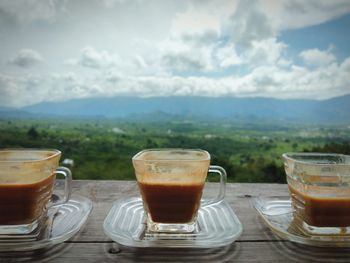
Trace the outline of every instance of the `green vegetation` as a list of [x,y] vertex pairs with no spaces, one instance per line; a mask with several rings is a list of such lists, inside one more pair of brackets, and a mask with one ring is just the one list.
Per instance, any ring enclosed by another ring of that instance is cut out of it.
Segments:
[[350,129],[346,126],[325,126],[321,127],[313,126],[300,126],[265,124],[214,123],[187,121],[139,122],[125,121],[88,119],[84,120],[70,119],[55,119],[19,120],[0,119],[0,148],[53,148],[61,150],[63,154],[61,160],[70,159],[75,160],[72,169],[74,179],[106,179],[131,180],[135,178],[130,158],[139,151],[148,148],[201,148],[210,152],[212,159],[211,163],[223,166],[227,170],[229,182],[286,182],[281,157],[282,152],[297,151],[339,152],[350,154]]

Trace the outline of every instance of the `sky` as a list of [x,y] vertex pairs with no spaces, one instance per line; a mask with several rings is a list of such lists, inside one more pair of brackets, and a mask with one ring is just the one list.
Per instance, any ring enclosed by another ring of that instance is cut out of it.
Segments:
[[171,0],[17,0],[0,0],[0,106],[21,107],[47,101],[64,101],[72,99],[94,97],[129,96],[149,97],[154,96],[262,97],[269,97],[285,99],[326,99],[350,93],[350,0],[283,0],[220,0],[183,1]]

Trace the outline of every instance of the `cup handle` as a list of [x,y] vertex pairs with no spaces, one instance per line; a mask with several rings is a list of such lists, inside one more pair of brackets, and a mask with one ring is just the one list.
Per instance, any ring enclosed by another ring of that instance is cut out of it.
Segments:
[[71,196],[71,190],[72,178],[72,174],[70,170],[68,168],[64,167],[58,167],[55,172],[55,174],[59,174],[64,176],[65,178],[64,195],[63,199],[51,204],[50,207],[53,207],[64,204],[64,203],[68,202]]
[[209,200],[204,200],[201,204],[202,207],[212,205],[221,202],[224,198],[226,189],[226,185],[227,175],[225,170],[221,166],[211,165],[210,164],[208,172],[211,173],[215,173],[220,175],[220,189],[217,197],[213,199]]

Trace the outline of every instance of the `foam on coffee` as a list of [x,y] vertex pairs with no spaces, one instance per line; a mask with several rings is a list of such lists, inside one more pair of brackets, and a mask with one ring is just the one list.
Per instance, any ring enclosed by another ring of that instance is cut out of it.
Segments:
[[165,160],[170,161],[168,160],[188,161],[192,160],[197,161],[203,160],[204,161],[210,159],[209,153],[205,151],[188,150],[184,151],[180,149],[178,150],[169,150],[155,151],[141,152],[139,155],[135,156],[135,159],[142,160],[159,160],[157,161]]
[[[145,151],[141,152],[133,158],[136,175],[139,182],[146,183],[168,185],[195,185],[202,184],[207,174],[210,160],[210,156],[208,152],[204,151],[192,150],[170,149],[172,150]],[[198,165],[198,162],[203,162],[203,165]]]
[[[58,152],[48,151],[40,151],[36,150],[31,151],[11,150],[0,150],[0,184],[10,185],[11,184],[17,185],[30,184],[34,184],[40,182],[53,175],[54,171],[57,166],[57,161],[55,157]],[[45,166],[42,166],[43,162],[47,162]]]

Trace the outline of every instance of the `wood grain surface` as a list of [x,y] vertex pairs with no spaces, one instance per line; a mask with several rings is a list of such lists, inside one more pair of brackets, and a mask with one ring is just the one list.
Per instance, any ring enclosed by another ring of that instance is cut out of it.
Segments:
[[[84,228],[70,240],[52,248],[32,252],[12,253],[0,253],[0,262],[107,262],[350,262],[350,249],[340,248],[321,248],[297,244],[287,241],[280,240],[271,233],[258,216],[252,205],[252,198],[258,196],[288,196],[287,186],[278,184],[227,184],[226,199],[233,209],[243,225],[243,232],[240,238],[230,246],[208,249],[152,248],[135,248],[119,245],[108,238],[103,231],[103,222],[114,202],[122,197],[138,196],[138,190],[136,182],[126,181],[73,181],[73,194],[79,194],[90,198],[93,202],[93,210]],[[206,184],[205,197],[214,196],[217,191],[218,184],[213,183]]]

